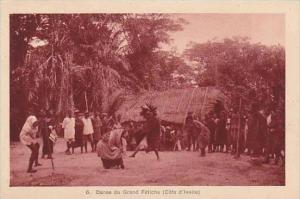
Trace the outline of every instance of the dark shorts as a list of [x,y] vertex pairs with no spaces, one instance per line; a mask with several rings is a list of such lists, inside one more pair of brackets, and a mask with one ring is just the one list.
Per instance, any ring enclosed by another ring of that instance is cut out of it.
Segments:
[[92,134],[87,134],[89,135],[83,135],[83,142],[88,142],[86,141],[93,142],[93,138]]

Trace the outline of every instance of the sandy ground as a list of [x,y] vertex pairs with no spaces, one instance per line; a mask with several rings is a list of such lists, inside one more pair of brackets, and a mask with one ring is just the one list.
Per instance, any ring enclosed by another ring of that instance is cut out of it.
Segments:
[[284,167],[272,164],[268,165],[254,165],[250,163],[248,156],[242,155],[240,159],[236,160],[229,154],[221,153],[210,153],[204,158],[199,156],[199,152],[160,152],[161,160],[157,161],[155,155],[152,153],[141,152],[134,158],[125,157],[124,161],[125,165],[125,169],[104,169],[100,160],[95,153],[90,152],[81,154],[79,147],[75,151],[74,155],[64,155],[65,145],[63,139],[59,139],[54,148],[54,160],[55,170],[53,171],[51,165],[51,161],[47,159],[40,159],[41,166],[37,168],[39,172],[32,174],[26,173],[30,151],[20,143],[17,142],[11,143],[11,155],[10,159],[11,171],[11,186],[76,186],[127,185],[180,185],[228,185],[284,185],[285,181],[284,171]]

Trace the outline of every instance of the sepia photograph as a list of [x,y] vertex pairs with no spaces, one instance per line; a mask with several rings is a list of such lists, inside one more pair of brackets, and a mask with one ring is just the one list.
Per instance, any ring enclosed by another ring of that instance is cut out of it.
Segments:
[[122,1],[96,0],[79,1],[1,0],[0,5],[0,147],[0,199],[48,199],[61,198],[84,199],[157,199],[174,198],[201,199],[266,198],[279,199],[300,197],[299,153],[300,63],[300,1],[209,1],[177,0],[156,1],[144,0],[137,1],[127,0]]
[[286,186],[286,141],[286,71],[285,14],[277,13],[137,13],[11,13],[9,17],[9,139],[9,187],[63,186],[238,186]]

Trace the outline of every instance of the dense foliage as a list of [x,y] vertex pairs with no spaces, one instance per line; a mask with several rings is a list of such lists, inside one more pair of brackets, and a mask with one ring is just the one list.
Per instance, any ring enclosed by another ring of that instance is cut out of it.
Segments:
[[184,21],[180,19],[176,20],[165,14],[40,14],[33,14],[31,15],[11,15],[10,19],[11,47],[10,55],[11,65],[11,130],[17,134],[28,110],[32,109],[37,110],[53,110],[57,116],[61,117],[69,110],[76,108],[82,111],[91,110],[114,112],[123,94],[153,89],[165,89],[173,71],[179,66],[177,60],[183,61],[173,52],[164,51],[160,48],[160,44],[170,42],[168,32],[181,30]]
[[177,19],[166,14],[15,14],[10,16],[10,105],[11,111],[10,122],[12,138],[16,138],[24,121],[29,109],[40,110],[52,110],[59,119],[69,110],[78,109],[82,111],[104,111],[110,114],[115,112],[124,95],[145,91],[196,86],[215,86],[219,88],[229,97],[231,105],[236,108],[240,99],[247,105],[256,102],[278,108],[284,113],[285,80],[285,49],[281,46],[266,46],[259,44],[251,44],[247,38],[240,38],[226,39],[219,41],[209,41],[205,43],[191,43],[181,56],[174,50],[166,50],[161,48],[161,44],[166,44],[170,42],[169,32],[182,30],[186,22],[182,19]]
[[231,39],[226,39],[219,41],[209,41],[205,43],[191,43],[190,47],[186,49],[185,54],[190,60],[195,62],[199,71],[201,71],[197,77],[197,81],[200,86],[214,85],[221,89],[230,99],[231,106],[236,109],[238,108],[239,100],[242,99],[244,105],[244,109],[249,109],[252,103],[260,104],[262,109],[268,107],[279,109],[284,113],[285,87],[285,51],[283,47],[279,45],[273,46],[267,46],[260,44],[252,44],[249,42],[249,38],[243,38],[238,37]]

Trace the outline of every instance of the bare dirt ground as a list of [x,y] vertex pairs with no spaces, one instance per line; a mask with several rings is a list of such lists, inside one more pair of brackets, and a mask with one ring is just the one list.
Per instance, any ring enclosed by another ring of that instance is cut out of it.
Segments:
[[[54,148],[54,159],[55,171],[52,170],[51,161],[47,159],[40,159],[41,166],[37,168],[38,172],[33,174],[26,173],[30,153],[29,149],[18,142],[11,143],[11,157],[10,155],[11,175],[10,186],[90,186],[113,185],[117,186],[146,185],[197,185],[201,186],[210,185],[228,185],[285,185],[284,167],[272,164],[268,165],[254,165],[249,162],[249,156],[242,155],[240,159],[236,160],[229,154],[221,153],[210,153],[205,157],[200,157],[198,152],[160,152],[161,160],[157,161],[153,153],[149,153],[141,152],[134,158],[125,157],[124,161],[125,165],[125,169],[104,169],[100,160],[95,153],[90,152],[81,154],[79,147],[75,151],[74,155],[64,155],[65,145],[63,139],[59,139]],[[89,151],[91,150],[89,145]]]

